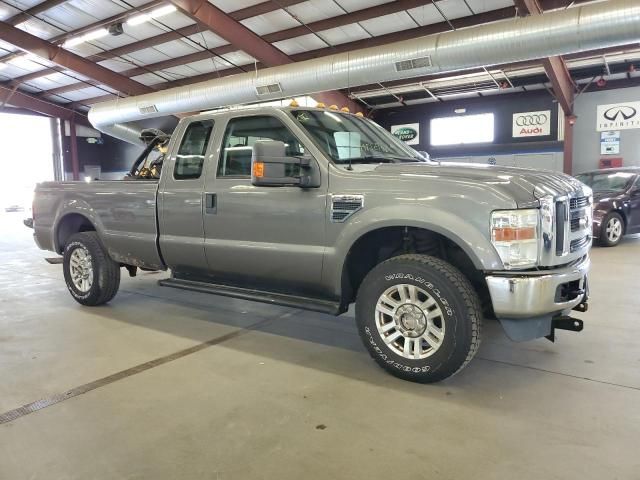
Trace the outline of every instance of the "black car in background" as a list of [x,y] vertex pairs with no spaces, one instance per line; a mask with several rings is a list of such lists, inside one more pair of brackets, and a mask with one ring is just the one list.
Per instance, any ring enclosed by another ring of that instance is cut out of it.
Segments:
[[640,233],[640,167],[625,167],[593,171],[576,175],[576,178],[593,189],[594,200],[593,223],[593,237],[603,246],[616,246],[625,234]]

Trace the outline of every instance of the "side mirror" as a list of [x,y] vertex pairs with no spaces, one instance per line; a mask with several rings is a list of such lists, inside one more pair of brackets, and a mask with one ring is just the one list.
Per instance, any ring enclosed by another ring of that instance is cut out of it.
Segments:
[[272,140],[260,140],[255,143],[252,149],[251,176],[251,183],[256,186],[298,186],[304,188],[315,188],[320,186],[320,175],[314,161],[309,157],[286,157],[286,146],[284,142]]
[[418,154],[422,156],[425,160],[429,161],[430,159],[430,154],[428,152],[424,151],[417,151]]

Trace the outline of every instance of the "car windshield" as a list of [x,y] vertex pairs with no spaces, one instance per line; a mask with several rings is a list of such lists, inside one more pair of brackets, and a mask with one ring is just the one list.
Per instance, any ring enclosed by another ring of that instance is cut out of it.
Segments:
[[609,173],[596,173],[591,176],[587,175],[578,175],[577,178],[584,183],[591,187],[594,192],[610,191],[615,192],[626,190],[630,185],[635,177],[635,174],[626,172],[613,172]]
[[304,110],[295,110],[291,112],[297,121],[310,135],[315,142],[336,164],[421,162],[425,160],[418,153],[406,146],[381,127],[369,120],[353,115],[332,111]]

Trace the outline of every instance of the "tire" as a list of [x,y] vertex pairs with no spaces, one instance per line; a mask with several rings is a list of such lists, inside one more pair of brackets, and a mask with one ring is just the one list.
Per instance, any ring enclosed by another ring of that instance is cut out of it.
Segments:
[[373,268],[364,279],[358,292],[356,304],[356,320],[360,336],[370,354],[379,365],[396,377],[415,382],[428,383],[440,381],[457,373],[472,359],[480,345],[482,324],[482,310],[479,299],[470,282],[455,267],[440,259],[425,255],[402,255],[385,261]]
[[118,290],[120,282],[120,265],[111,259],[99,240],[97,232],[81,232],[71,236],[65,248],[63,259],[63,269],[65,281],[68,289],[75,300],[84,306],[98,306],[106,303],[114,298]]
[[599,244],[604,247],[610,247],[617,246],[620,242],[624,234],[624,228],[625,226],[623,217],[618,212],[611,212],[606,215],[601,224],[599,239]]

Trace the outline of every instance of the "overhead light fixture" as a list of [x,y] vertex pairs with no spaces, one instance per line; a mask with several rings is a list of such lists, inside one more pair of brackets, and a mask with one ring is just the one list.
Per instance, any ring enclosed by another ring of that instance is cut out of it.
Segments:
[[64,48],[70,48],[76,46],[80,44],[101,38],[109,35],[109,30],[106,28],[99,28],[101,29],[94,30],[77,37],[71,38],[66,40],[63,45]]
[[454,113],[458,114],[462,114],[466,112],[466,108],[456,108],[454,111]]
[[148,13],[144,13],[130,18],[125,23],[130,26],[135,26],[149,21],[153,19],[161,17],[177,11],[177,8],[173,5],[167,5],[153,10]]

